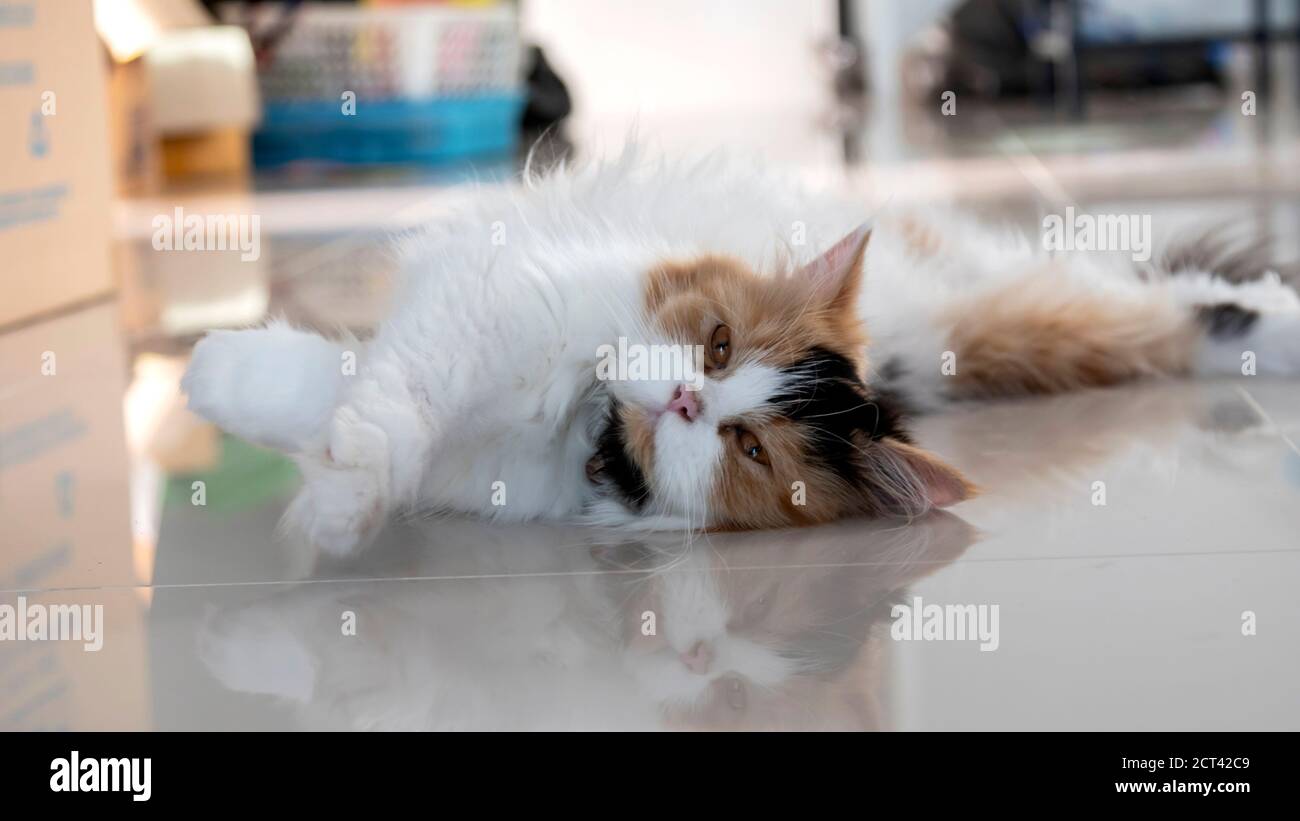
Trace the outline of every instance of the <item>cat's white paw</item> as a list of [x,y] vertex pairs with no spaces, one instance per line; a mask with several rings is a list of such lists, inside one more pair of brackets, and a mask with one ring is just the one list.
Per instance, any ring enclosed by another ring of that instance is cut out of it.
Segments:
[[291,525],[320,550],[335,555],[349,555],[364,547],[378,530],[385,514],[378,483],[373,475],[363,469],[328,469],[317,474],[305,484],[286,515]]
[[349,555],[364,547],[379,532],[388,511],[388,441],[383,431],[374,425],[363,421],[350,408],[341,408],[334,417],[327,452],[300,461],[305,483],[286,513],[286,524],[322,551],[335,555]]
[[352,467],[366,467],[386,470],[389,463],[389,439],[382,429],[374,424],[363,420],[358,412],[349,405],[338,409],[334,414],[330,429],[328,458],[335,466]]
[[196,345],[181,385],[188,398],[189,409],[227,431],[260,445],[288,452],[297,451],[321,436],[338,399],[342,378],[340,367],[341,346],[313,334],[299,331],[279,322],[262,328],[239,331],[212,331]]
[[241,398],[234,391],[247,380],[247,375],[255,367],[256,343],[241,336],[239,332],[218,330],[209,333],[196,344],[180,386],[188,398],[189,409],[225,428],[239,416]]

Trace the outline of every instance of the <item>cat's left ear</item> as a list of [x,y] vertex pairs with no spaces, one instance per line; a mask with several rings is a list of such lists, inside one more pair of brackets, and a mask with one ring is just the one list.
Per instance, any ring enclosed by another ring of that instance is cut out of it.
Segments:
[[814,292],[814,299],[830,308],[850,308],[855,304],[863,276],[863,262],[871,231],[870,223],[863,223],[841,239],[816,259],[800,268],[796,276],[810,283]]

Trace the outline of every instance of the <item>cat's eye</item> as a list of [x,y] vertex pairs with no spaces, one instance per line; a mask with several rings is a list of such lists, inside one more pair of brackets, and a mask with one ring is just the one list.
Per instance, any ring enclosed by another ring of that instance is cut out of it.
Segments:
[[736,426],[732,428],[739,448],[747,458],[764,465],[770,464],[766,453],[756,436],[746,429]]
[[731,350],[731,336],[729,327],[724,324],[720,324],[715,329],[710,337],[709,348],[709,356],[710,364],[715,368],[720,369],[725,368],[729,361]]

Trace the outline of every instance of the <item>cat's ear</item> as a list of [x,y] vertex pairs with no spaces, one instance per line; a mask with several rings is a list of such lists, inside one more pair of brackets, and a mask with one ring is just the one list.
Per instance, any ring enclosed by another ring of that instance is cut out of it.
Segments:
[[870,223],[864,223],[842,238],[816,259],[800,268],[795,275],[810,284],[814,294],[814,300],[832,308],[840,307],[849,308],[855,304],[863,276],[863,262],[871,231]]
[[891,437],[873,440],[866,448],[863,457],[863,492],[867,509],[871,512],[908,517],[920,516],[932,508],[946,507],[974,496],[978,490],[960,472],[931,453]]

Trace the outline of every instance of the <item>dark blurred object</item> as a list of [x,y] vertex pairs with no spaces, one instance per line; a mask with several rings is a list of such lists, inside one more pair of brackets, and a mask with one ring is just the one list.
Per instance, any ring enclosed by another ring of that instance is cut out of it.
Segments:
[[547,60],[542,49],[537,46],[528,46],[525,59],[528,102],[523,115],[522,126],[525,132],[540,132],[556,126],[572,112],[572,101],[566,85]]
[[[940,90],[989,99],[1019,97],[1036,93],[1053,94],[1072,79],[1063,76],[1062,63],[1074,58],[1078,84],[1085,89],[1131,90],[1193,84],[1211,84],[1222,88],[1226,79],[1214,48],[1215,40],[1190,40],[1162,44],[1139,42],[1082,45],[1076,35],[1078,10],[1052,3],[1026,3],[1021,0],[965,0],[938,31],[927,32],[909,56],[909,81],[928,93]],[[1103,45],[1108,51],[1105,60],[1077,60],[1076,49]]]
[[573,156],[575,147],[565,132],[564,123],[572,111],[572,102],[567,86],[551,65],[540,46],[529,46],[525,58],[527,69],[527,104],[521,124],[520,157],[534,171],[543,173],[560,162]]
[[864,95],[868,86],[864,45],[859,33],[857,17],[853,0],[837,0],[837,39],[828,51],[832,62],[834,91],[837,100],[850,103],[860,100]]
[[[302,0],[241,0],[237,5],[242,8],[233,14],[225,10],[226,22],[243,26],[248,31],[258,66],[262,66],[268,63],[273,57],[276,46],[293,27],[294,17]],[[220,17],[218,5],[228,8],[234,5],[226,0],[202,0],[213,17]],[[254,23],[256,16],[253,11],[254,6],[274,9],[273,14],[259,25]]]

